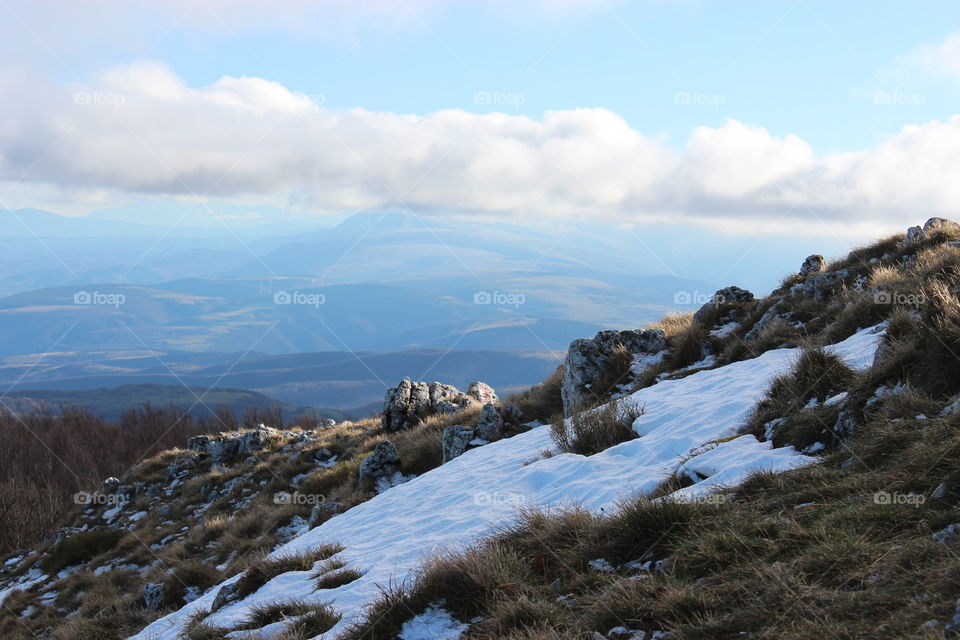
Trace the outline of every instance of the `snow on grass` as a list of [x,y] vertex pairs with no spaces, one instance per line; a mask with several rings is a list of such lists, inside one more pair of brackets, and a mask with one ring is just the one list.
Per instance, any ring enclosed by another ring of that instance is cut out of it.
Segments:
[[442,608],[442,603],[437,603],[403,624],[399,636],[400,640],[458,640],[469,626],[454,619],[451,614]]
[[[211,624],[230,627],[243,621],[254,607],[291,599],[331,603],[343,616],[341,622],[321,638],[334,638],[351,624],[379,594],[378,585],[396,584],[407,579],[423,559],[443,549],[461,549],[513,519],[517,505],[552,506],[578,503],[595,512],[614,510],[617,500],[640,493],[650,493],[682,467],[705,479],[676,493],[677,497],[695,499],[718,488],[738,484],[754,470],[783,471],[817,461],[788,447],[776,449],[750,435],[734,437],[774,376],[789,370],[799,349],[770,350],[759,357],[653,385],[626,397],[646,410],[632,425],[639,437],[588,457],[566,453],[529,462],[541,450],[552,447],[549,425],[469,451],[441,467],[399,485],[305,533],[275,551],[272,556],[301,553],[327,543],[340,543],[345,549],[336,556],[364,575],[351,583],[322,591],[315,590],[312,572],[290,572],[276,577],[249,597],[215,612],[206,620]],[[155,622],[132,638],[136,640],[175,640],[183,625],[196,610],[209,609],[218,591],[216,587],[182,609]],[[871,364],[880,329],[865,329],[829,349],[857,369]]]

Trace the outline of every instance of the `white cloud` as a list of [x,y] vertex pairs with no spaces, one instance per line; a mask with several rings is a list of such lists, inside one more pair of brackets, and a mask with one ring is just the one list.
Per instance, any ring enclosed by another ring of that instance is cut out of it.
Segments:
[[878,71],[878,75],[884,79],[902,82],[914,81],[919,78],[930,80],[946,80],[960,84],[960,32],[953,32],[945,37],[944,41],[934,44],[926,44],[918,46],[906,54],[898,58]]
[[25,189],[59,188],[66,192],[131,194],[263,199],[287,194],[321,212],[409,206],[419,211],[463,211],[494,215],[589,216],[626,220],[678,220],[753,230],[794,225],[824,221],[823,231],[900,227],[931,215],[954,215],[960,203],[960,185],[953,178],[960,170],[960,117],[909,126],[864,152],[818,155],[796,135],[776,136],[761,127],[730,120],[720,126],[695,128],[682,150],[673,150],[657,137],[640,132],[608,109],[583,109],[547,112],[541,119],[499,113],[477,114],[451,109],[421,116],[368,111],[326,109],[279,84],[259,78],[225,77],[206,87],[190,88],[162,64],[142,62],[110,70],[81,85],[39,87],[34,79],[10,74],[0,77],[0,91],[16,98],[0,102],[0,180],[15,181],[25,173]]

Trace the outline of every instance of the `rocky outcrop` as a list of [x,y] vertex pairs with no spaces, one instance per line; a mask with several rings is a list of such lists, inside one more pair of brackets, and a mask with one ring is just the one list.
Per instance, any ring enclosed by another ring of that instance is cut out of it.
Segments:
[[725,322],[738,319],[733,317],[726,317],[732,313],[755,301],[754,293],[736,286],[729,286],[717,291],[693,316],[694,321],[704,324],[715,325],[721,318]]
[[601,379],[617,347],[621,344],[630,354],[656,354],[667,348],[663,330],[628,330],[620,331],[606,330],[598,332],[593,339],[578,339],[571,343],[565,361],[561,391],[564,413],[568,417],[575,409],[591,399],[590,388]]
[[826,270],[827,263],[823,255],[814,254],[807,257],[802,264],[799,273],[802,276],[807,276],[819,274]]
[[389,389],[386,394],[381,420],[383,427],[389,432],[401,431],[418,425],[431,415],[455,412],[472,405],[498,401],[496,394],[490,386],[481,382],[474,382],[470,384],[468,392],[464,393],[453,386],[440,383],[411,382],[409,378],[404,378],[397,387]]
[[957,223],[948,219],[937,217],[932,217],[926,221],[922,227],[916,226],[908,228],[906,232],[903,244],[906,248],[919,244],[926,240],[930,234],[940,229],[952,227],[956,228],[960,228]]
[[224,463],[253,452],[261,450],[267,443],[280,435],[279,431],[261,424],[257,429],[245,432],[221,433],[214,435],[202,435],[191,437],[187,444],[188,449],[208,455],[214,463]]
[[790,291],[790,296],[800,296],[811,297],[815,300],[820,301],[824,300],[844,283],[849,278],[851,274],[848,269],[840,269],[838,270],[825,272],[811,276],[804,280],[791,286]]
[[457,425],[445,428],[442,435],[443,462],[445,463],[461,455],[472,447],[480,446],[501,439],[503,435],[503,429],[506,421],[519,421],[519,411],[511,405],[501,407],[488,402],[483,407],[476,427]]
[[380,486],[382,482],[390,483],[394,477],[400,470],[401,461],[396,448],[388,439],[378,444],[371,455],[362,461],[359,468],[359,485],[362,490],[369,490]]

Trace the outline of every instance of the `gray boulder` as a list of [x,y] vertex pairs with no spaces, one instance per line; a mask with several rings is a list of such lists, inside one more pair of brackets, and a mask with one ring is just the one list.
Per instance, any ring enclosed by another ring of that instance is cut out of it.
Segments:
[[801,266],[799,273],[802,276],[806,276],[818,274],[826,270],[827,263],[823,255],[814,254],[807,257]]
[[446,463],[463,454],[469,447],[470,442],[475,438],[474,429],[463,425],[457,425],[444,428],[442,436],[442,447],[443,463]]
[[729,286],[715,292],[711,299],[704,304],[693,316],[694,321],[701,323],[706,323],[718,313],[722,313],[733,310],[742,305],[752,303],[755,298],[753,293],[749,291],[736,286]]
[[475,381],[470,383],[466,394],[481,404],[499,404],[499,399],[493,388],[483,382]]
[[488,403],[484,405],[477,425],[475,429],[475,437],[491,442],[501,439],[504,422],[502,414],[500,410],[497,406]]
[[373,453],[362,461],[359,468],[359,485],[362,490],[367,490],[377,487],[381,481],[389,481],[399,472],[401,462],[396,447],[388,439],[379,443],[375,448]]
[[919,226],[908,227],[905,234],[904,245],[908,247],[915,245],[923,241],[925,237],[923,229]]
[[662,330],[627,330],[621,331],[605,330],[597,333],[594,338],[573,340],[569,348],[565,361],[561,392],[564,413],[565,417],[573,414],[574,409],[584,404],[593,398],[590,388],[601,379],[617,347],[621,345],[631,354],[656,354],[666,349],[666,341]]

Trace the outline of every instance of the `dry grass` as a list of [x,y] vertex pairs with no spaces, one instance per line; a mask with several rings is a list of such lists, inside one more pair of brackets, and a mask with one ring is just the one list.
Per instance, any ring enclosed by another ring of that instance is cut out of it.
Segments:
[[551,424],[553,442],[561,451],[583,455],[592,455],[622,442],[639,437],[632,429],[633,422],[643,413],[643,409],[626,400],[616,400],[594,409],[579,412],[567,419],[559,419]]

